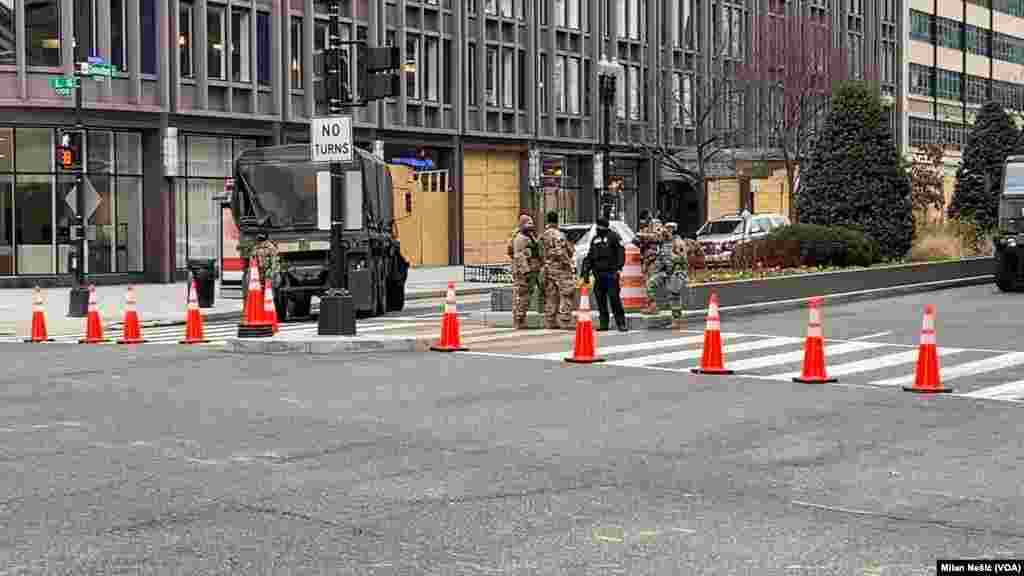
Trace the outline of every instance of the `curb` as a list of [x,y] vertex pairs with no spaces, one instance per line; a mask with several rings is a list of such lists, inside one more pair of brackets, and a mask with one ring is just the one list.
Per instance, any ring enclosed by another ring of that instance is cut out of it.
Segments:
[[[973,277],[874,289],[819,296],[827,303],[837,304],[943,290],[953,288],[990,284],[994,282],[994,274]],[[734,306],[720,306],[719,311],[733,317],[780,312],[804,308],[814,297],[801,298]],[[664,312],[655,316],[626,313],[627,324],[630,330],[654,330],[669,329],[671,325],[671,316],[669,312]],[[512,311],[482,311],[473,313],[472,318],[493,327],[512,327]],[[685,310],[683,314],[684,322],[699,319],[705,319],[708,312],[706,308]],[[531,310],[527,316],[527,327],[532,328],[541,328],[543,323],[543,316]]]
[[316,339],[245,339],[233,338],[226,340],[225,346],[229,352],[244,354],[267,354],[290,355],[302,354],[315,355],[325,355],[354,352],[422,352],[429,348],[431,337],[367,337],[323,336]]

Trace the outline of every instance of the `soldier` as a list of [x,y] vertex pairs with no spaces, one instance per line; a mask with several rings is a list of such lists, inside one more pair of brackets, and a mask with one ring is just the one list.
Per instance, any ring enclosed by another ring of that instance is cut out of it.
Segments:
[[575,249],[558,226],[558,213],[550,210],[546,217],[546,229],[541,238],[544,256],[544,287],[546,328],[551,329],[574,329],[572,314],[574,306],[575,284]]
[[651,216],[649,211],[645,210],[640,214],[640,228],[636,236],[635,242],[641,251],[642,268],[645,284],[651,276],[651,268],[654,262],[658,244],[661,242],[662,228],[659,221]]
[[665,226],[662,236],[662,242],[657,246],[655,262],[652,270],[653,274],[647,285],[647,292],[649,303],[647,314],[657,314],[657,293],[659,288],[664,286],[668,289],[673,320],[673,328],[682,328],[682,312],[684,303],[688,303],[688,261],[687,248],[684,240],[675,235],[676,223],[672,222]]
[[[260,232],[258,235],[258,240],[253,249],[253,255],[257,258],[257,262],[261,276],[261,280],[264,284],[269,281],[274,282],[279,271],[279,251],[276,243],[270,240],[267,232]],[[272,284],[276,289],[276,283]]]
[[525,329],[527,325],[527,315],[534,288],[537,289],[539,299],[543,302],[544,297],[542,284],[540,280],[542,269],[542,259],[541,246],[536,237],[533,219],[527,215],[521,215],[519,231],[513,242],[513,276],[515,285],[514,298],[514,320],[516,329]]

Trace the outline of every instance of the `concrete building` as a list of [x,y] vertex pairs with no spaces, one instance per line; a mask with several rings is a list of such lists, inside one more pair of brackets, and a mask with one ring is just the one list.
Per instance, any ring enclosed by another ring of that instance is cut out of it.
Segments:
[[[694,78],[718,68],[720,59],[741,61],[749,43],[752,12],[768,9],[766,2],[668,0],[344,0],[345,38],[400,46],[409,67],[400,97],[355,110],[356,145],[381,152],[389,162],[416,166],[418,185],[444,197],[447,220],[430,226],[433,263],[485,263],[505,261],[505,245],[522,208],[558,209],[565,221],[591,221],[597,207],[595,177],[610,173],[620,214],[634,228],[641,209],[667,207],[686,230],[696,229],[695,190],[686,180],[665,174],[640,143],[684,148],[695,143],[695,132],[677,108],[690,105]],[[223,215],[219,202],[235,156],[246,147],[308,141],[308,118],[324,113],[322,73],[328,6],[323,0],[0,0],[0,286],[68,281],[70,173],[58,169],[54,151],[60,129],[75,125],[74,98],[57,92],[51,82],[74,71],[76,34],[80,53],[114,64],[119,72],[107,80],[83,79],[86,170],[90,184],[90,223],[98,228],[87,257],[90,274],[99,281],[128,280],[167,281],[181,275],[189,259],[219,257]],[[865,58],[876,58],[896,28],[894,0],[850,0],[832,15],[837,34],[858,46]],[[603,122],[597,64],[603,55],[621,62],[610,137],[613,163],[595,171],[595,158],[602,148]],[[724,121],[753,121],[754,111],[739,108]],[[805,9],[825,10],[826,3],[808,0]],[[530,179],[531,158],[539,178]]]
[[946,197],[951,195],[963,147],[977,111],[985,103],[995,99],[1019,123],[1024,107],[1024,4],[1016,0],[978,0],[962,1],[912,0],[906,4],[906,25],[903,37],[906,47],[904,92],[902,96],[905,119],[902,126],[903,154],[913,156],[916,148],[926,143],[937,143],[946,147]]

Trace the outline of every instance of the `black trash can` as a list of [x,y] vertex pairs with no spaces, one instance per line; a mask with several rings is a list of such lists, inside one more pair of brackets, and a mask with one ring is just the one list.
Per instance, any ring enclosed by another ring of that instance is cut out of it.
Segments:
[[216,269],[214,259],[189,259],[188,266],[192,278],[196,283],[198,303],[200,308],[210,308],[214,306],[215,300],[215,291]]

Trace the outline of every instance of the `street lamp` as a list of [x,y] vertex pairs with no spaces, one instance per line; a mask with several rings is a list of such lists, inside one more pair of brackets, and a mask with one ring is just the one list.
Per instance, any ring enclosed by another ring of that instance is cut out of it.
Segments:
[[[594,212],[599,215],[598,208],[603,208],[606,217],[609,216],[612,200],[609,190],[610,174],[610,136],[612,128],[611,107],[615,100],[617,79],[623,68],[614,57],[610,61],[603,55],[597,66],[600,96],[604,111],[603,148],[603,155],[604,169],[602,173],[604,182],[600,183],[600,188],[605,191],[603,195],[597,195],[597,204]],[[598,183],[595,182],[595,189],[598,189]]]

